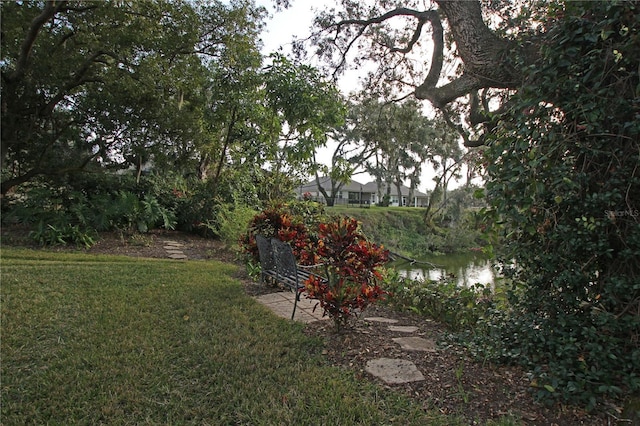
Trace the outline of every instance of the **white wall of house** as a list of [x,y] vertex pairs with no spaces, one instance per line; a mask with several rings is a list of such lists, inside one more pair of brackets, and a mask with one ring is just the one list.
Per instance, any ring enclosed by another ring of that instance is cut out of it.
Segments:
[[[380,204],[383,198],[378,195],[376,185],[372,182],[365,185],[353,181],[334,196],[335,204]],[[428,202],[428,195],[419,192],[410,199],[406,194],[400,197],[392,191],[390,195],[390,206],[400,206],[419,207],[426,206]],[[314,185],[307,184],[297,190],[301,193],[297,194],[301,198],[307,193],[315,200],[325,202],[324,196],[317,189]],[[409,188],[403,188],[403,193],[407,193]]]

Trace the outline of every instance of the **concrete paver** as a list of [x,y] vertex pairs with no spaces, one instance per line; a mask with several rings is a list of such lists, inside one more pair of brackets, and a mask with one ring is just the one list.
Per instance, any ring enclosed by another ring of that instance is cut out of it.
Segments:
[[398,320],[381,317],[365,317],[367,318],[363,318],[367,321],[377,322],[393,324],[398,322]]
[[168,240],[164,240],[163,243],[168,246],[172,246],[181,248],[184,247],[184,244],[176,242],[177,241]]
[[[293,310],[295,296],[293,292],[277,292],[256,297],[256,300],[271,309],[277,316],[289,319]],[[307,323],[327,319],[328,317],[322,317],[322,310],[318,305],[316,308],[317,301],[305,298],[303,294],[298,302],[294,319],[296,321]]]
[[425,380],[424,376],[417,368],[414,363],[408,360],[387,358],[379,358],[377,359],[369,360],[364,369],[369,373],[379,378],[388,384],[395,384],[419,381]]
[[176,260],[187,260],[187,256],[183,253],[182,249],[184,246],[183,244],[170,240],[166,240],[162,242],[166,245],[162,247],[166,250],[168,258]]
[[187,258],[187,256],[183,254],[170,254],[169,253],[168,258],[176,260],[186,260]]
[[417,332],[419,328],[416,326],[397,326],[391,325],[387,328],[391,331],[405,333],[412,333]]

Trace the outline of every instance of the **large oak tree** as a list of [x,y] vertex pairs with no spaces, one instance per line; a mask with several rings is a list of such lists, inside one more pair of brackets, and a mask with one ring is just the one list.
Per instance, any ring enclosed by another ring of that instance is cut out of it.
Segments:
[[[543,22],[515,21],[510,2],[500,2],[504,8],[483,9],[479,1],[434,1],[431,8],[420,7],[424,2],[411,1],[393,2],[384,1],[360,2],[341,0],[341,8],[324,11],[318,14],[315,21],[317,30],[310,38],[316,47],[315,52],[324,59],[335,76],[350,68],[364,68],[368,74],[365,79],[365,90],[387,99],[413,97],[419,100],[426,100],[447,114],[447,118],[461,131],[467,146],[478,146],[485,140],[470,135],[469,128],[486,121],[490,97],[497,94],[489,89],[514,90],[521,85],[523,77],[522,69],[534,63],[539,56],[538,51],[544,40],[539,33],[544,29]],[[459,108],[460,101],[467,106],[467,122],[462,124],[452,110],[453,105]],[[297,44],[299,55],[308,50],[306,40]],[[533,5],[528,5],[527,14],[537,12]]]
[[430,2],[380,0],[368,2],[341,0],[339,9],[322,11],[317,17],[313,43],[335,73],[352,66],[374,65],[365,78],[365,89],[384,99],[411,97],[428,101],[443,112],[451,125],[461,132],[467,146],[488,145],[483,157],[487,172],[486,191],[491,208],[489,217],[504,242],[501,258],[507,280],[508,311],[494,311],[481,333],[491,344],[484,346],[484,356],[521,363],[531,368],[538,396],[582,403],[591,409],[607,398],[623,398],[640,392],[640,287],[640,92],[640,9],[635,1],[568,2],[435,0]]
[[2,58],[0,65],[2,80],[2,193],[37,176],[52,179],[86,169],[90,165],[139,166],[157,153],[156,164],[171,163],[169,167],[181,166],[180,159],[189,158],[207,138],[204,113],[207,83],[211,75],[206,68],[214,63],[230,63],[248,55],[259,56],[257,43],[263,11],[245,0],[226,4],[221,2],[147,1],[134,2],[90,1],[2,2]]

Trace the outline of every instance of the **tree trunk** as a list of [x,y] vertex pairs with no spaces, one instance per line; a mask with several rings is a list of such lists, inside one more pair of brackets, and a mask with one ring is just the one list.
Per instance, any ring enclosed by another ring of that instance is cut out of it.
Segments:
[[[482,88],[516,88],[521,81],[521,74],[517,68],[513,66],[510,59],[519,47],[509,40],[497,37],[484,23],[480,2],[474,1],[461,1],[437,0],[440,10],[445,14],[460,57],[464,63],[463,74],[449,83],[437,88],[431,78],[416,89],[415,94],[418,99],[426,99],[430,101],[437,107],[443,107],[457,98],[465,96]],[[442,44],[434,51],[432,63],[439,61],[444,53]]]
[[397,192],[398,200],[398,206],[401,207],[403,206],[402,200],[402,196],[401,189],[402,183],[400,179],[396,179],[395,184]]

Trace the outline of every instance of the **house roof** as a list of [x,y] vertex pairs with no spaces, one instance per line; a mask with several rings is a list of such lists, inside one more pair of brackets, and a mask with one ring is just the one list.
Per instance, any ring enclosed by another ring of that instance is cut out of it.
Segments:
[[[377,183],[374,181],[367,183],[364,187],[364,191],[369,192],[376,193],[378,190]],[[402,196],[408,196],[411,189],[403,184],[400,189]],[[429,195],[416,189],[413,189],[413,197],[427,197]],[[381,183],[380,190],[382,193],[386,193],[387,183]],[[390,194],[393,195],[397,195],[397,189],[395,185],[391,185],[391,189]]]
[[[350,182],[342,186],[341,191],[370,193],[374,193],[378,192],[377,184],[375,181],[364,184],[351,179]],[[317,182],[319,181],[322,187],[327,190],[331,190],[331,178],[326,176],[315,179],[299,187],[300,192],[313,192],[317,191]],[[429,195],[416,189],[412,192],[414,197],[427,197]],[[410,189],[406,186],[402,185],[401,188],[401,196],[408,196]],[[397,195],[397,190],[395,185],[391,185],[391,195]],[[386,192],[386,184],[382,183],[381,188],[381,192]]]
[[[311,191],[317,191],[318,186],[317,182],[319,181],[322,188],[327,190],[331,190],[332,182],[331,178],[327,177],[320,177],[319,179],[315,179],[299,187],[302,192]],[[342,186],[340,190],[342,191],[355,192],[364,191],[365,185],[351,179],[350,182]]]

